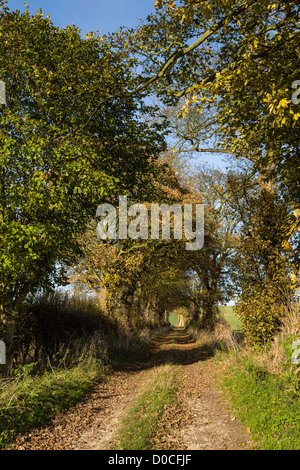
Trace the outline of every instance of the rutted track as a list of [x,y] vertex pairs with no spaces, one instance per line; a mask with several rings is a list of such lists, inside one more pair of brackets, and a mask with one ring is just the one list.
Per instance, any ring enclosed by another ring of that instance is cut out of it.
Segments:
[[182,450],[235,449],[251,448],[252,444],[248,433],[232,415],[217,388],[215,383],[218,371],[214,363],[205,350],[188,335],[183,328],[175,328],[154,341],[149,352],[137,362],[128,364],[121,370],[115,372],[103,382],[92,389],[85,399],[71,409],[57,416],[48,426],[34,430],[23,436],[18,437],[13,445],[12,449],[57,450],[107,450],[114,444],[114,436],[122,420],[137,397],[151,378],[151,371],[167,363],[176,366],[180,366],[179,389],[179,399],[181,406],[168,407],[162,420],[163,433],[158,426],[157,435],[153,437],[153,448],[165,450],[172,449]]

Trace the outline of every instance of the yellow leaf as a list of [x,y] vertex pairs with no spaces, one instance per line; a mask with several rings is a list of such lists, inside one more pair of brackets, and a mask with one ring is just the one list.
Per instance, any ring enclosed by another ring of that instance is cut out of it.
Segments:
[[292,247],[291,246],[287,241],[283,241],[282,244],[283,249],[288,250]]
[[300,209],[295,209],[293,212],[295,217],[298,219],[300,216]]
[[288,100],[284,98],[285,99],[280,100],[279,105],[278,103],[277,109],[281,108],[285,108],[289,106],[288,105],[290,102],[290,100]]

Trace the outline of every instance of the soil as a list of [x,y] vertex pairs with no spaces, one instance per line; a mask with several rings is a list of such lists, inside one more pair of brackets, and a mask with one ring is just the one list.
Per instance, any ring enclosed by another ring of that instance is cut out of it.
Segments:
[[11,446],[12,450],[107,450],[116,444],[116,432],[122,420],[151,377],[153,369],[166,363],[178,366],[179,375],[178,379],[179,389],[177,402],[166,407],[152,442],[152,449],[169,450],[234,450],[253,449],[254,445],[247,429],[235,418],[217,384],[218,378],[222,372],[212,357],[181,328],[174,328],[153,342],[151,349],[139,361],[128,364],[94,387],[82,401],[64,413],[58,415],[49,425],[18,437]]

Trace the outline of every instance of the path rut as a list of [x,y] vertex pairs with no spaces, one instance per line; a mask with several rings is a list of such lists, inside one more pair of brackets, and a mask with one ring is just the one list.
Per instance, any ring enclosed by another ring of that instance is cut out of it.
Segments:
[[18,437],[13,444],[12,449],[17,450],[108,450],[114,443],[114,437],[122,420],[151,377],[151,370],[167,363],[179,367],[179,396],[180,408],[170,407],[163,418],[164,422],[164,432],[153,437],[153,448],[163,450],[223,450],[252,449],[253,445],[249,434],[245,428],[233,415],[221,392],[217,389],[217,381],[220,371],[204,349],[189,336],[183,328],[175,328],[155,340],[149,352],[138,361],[127,365],[123,369],[115,372],[101,383],[95,386],[83,400],[71,409],[57,416],[49,425]]

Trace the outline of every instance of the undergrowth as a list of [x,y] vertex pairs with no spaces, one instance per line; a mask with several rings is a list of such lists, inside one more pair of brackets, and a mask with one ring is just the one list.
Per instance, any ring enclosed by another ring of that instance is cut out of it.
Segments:
[[19,434],[23,434],[31,429],[45,425],[56,415],[74,405],[84,397],[90,389],[124,362],[136,359],[147,346],[150,340],[149,332],[129,336],[111,335],[104,338],[101,333],[96,332],[92,337],[74,341],[51,358],[46,369],[40,370],[35,363],[21,365],[15,369],[11,378],[0,380],[0,449],[8,448],[15,437]]

